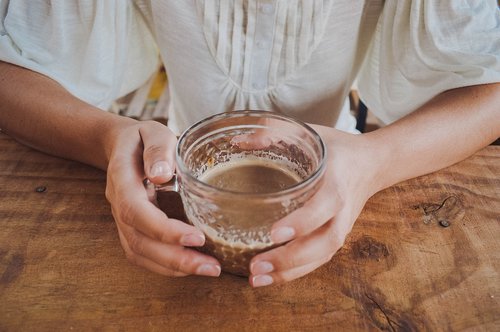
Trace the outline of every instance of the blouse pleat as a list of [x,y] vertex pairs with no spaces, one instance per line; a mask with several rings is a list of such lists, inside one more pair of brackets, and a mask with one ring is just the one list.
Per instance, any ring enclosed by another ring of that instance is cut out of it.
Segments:
[[251,76],[252,52],[254,41],[253,35],[255,28],[255,23],[256,19],[255,15],[248,15],[248,12],[252,13],[256,13],[256,1],[247,1],[246,15],[243,16],[246,17],[246,26],[244,58],[243,67],[244,65],[243,74],[243,81],[241,87],[246,90],[249,90],[251,85]]
[[299,39],[298,58],[297,63],[300,64],[304,63],[308,60],[309,51],[312,47],[312,39],[310,38],[311,32],[311,27],[313,24],[313,9],[314,1],[305,3],[300,1],[301,6],[300,29],[299,35]]
[[204,15],[203,19],[204,23],[203,25],[206,38],[207,38],[208,46],[212,54],[216,54],[216,44],[215,42],[217,39],[219,29],[218,24],[218,20],[216,16],[217,12],[218,12],[218,8],[216,8],[217,0],[205,0],[204,3],[203,13]]
[[227,57],[228,51],[228,41],[230,41],[228,30],[230,30],[229,24],[231,24],[230,17],[230,0],[221,0],[220,5],[220,9],[218,26],[219,28],[218,35],[218,39],[216,47],[216,56],[222,66],[226,68],[228,65],[228,61]]
[[243,26],[243,11],[237,9],[242,7],[243,0],[234,0],[235,2],[233,9],[233,14],[232,37],[232,43],[230,48],[231,56],[231,63],[229,75],[232,79],[232,80],[238,84],[241,84],[242,74],[242,61],[244,46],[244,38],[242,38],[244,33]]
[[278,80],[279,74],[282,55],[282,52],[284,52],[284,45],[286,38],[286,31],[287,7],[286,2],[280,1],[278,4],[276,9],[277,11],[275,28],[274,41],[272,49],[272,58],[270,63],[268,80],[270,86],[275,86]]
[[[260,0],[197,0],[198,9],[202,13],[203,29],[209,50],[222,70],[235,85],[235,87],[247,91],[252,89],[252,67],[254,63],[253,51],[256,46],[255,34],[258,14],[262,15],[259,10]],[[274,8],[274,31],[270,32],[272,36],[268,62],[269,63],[267,85],[265,89],[273,88],[282,82],[308,61],[312,53],[323,36],[332,0],[287,0],[277,0],[273,2]]]

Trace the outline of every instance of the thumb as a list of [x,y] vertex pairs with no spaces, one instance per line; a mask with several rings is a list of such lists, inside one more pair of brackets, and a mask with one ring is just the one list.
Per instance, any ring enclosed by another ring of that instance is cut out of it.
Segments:
[[147,121],[141,126],[139,130],[143,144],[143,153],[144,171],[148,179],[155,184],[159,184],[167,182],[172,178],[174,171],[175,150],[177,139],[175,135],[165,126],[155,121]]

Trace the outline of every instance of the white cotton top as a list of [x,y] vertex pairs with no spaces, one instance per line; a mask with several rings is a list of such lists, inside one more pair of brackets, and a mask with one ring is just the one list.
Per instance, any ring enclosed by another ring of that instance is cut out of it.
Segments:
[[212,114],[230,110],[261,109],[285,113],[307,122],[331,126],[354,132],[354,124],[345,105],[346,97],[356,77],[362,99],[377,116],[388,124],[415,110],[437,94],[452,88],[500,81],[500,11],[495,0],[412,1],[382,0],[349,1],[343,0],[217,0],[161,1],[132,0],[31,1],[11,0],[0,2],[0,59],[37,71],[56,80],[75,96],[102,109],[108,109],[115,99],[141,86],[158,67],[158,51],[168,72],[171,101],[168,109],[169,125],[177,134],[193,123]]

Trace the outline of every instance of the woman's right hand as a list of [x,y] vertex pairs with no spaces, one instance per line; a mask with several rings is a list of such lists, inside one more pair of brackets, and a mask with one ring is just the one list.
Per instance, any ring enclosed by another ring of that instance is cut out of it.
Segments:
[[174,157],[176,137],[167,127],[155,121],[129,121],[127,126],[121,126],[109,134],[111,143],[108,150],[109,160],[107,171],[106,197],[111,205],[113,215],[116,223],[121,244],[129,261],[152,271],[168,276],[184,276],[192,274],[210,276],[219,276],[221,269],[219,263],[216,259],[189,248],[203,246],[205,239],[203,233],[194,227],[175,219],[170,218],[153,204],[153,198],[143,184],[144,179],[149,179],[152,183],[159,184],[167,182],[172,176],[175,168]]

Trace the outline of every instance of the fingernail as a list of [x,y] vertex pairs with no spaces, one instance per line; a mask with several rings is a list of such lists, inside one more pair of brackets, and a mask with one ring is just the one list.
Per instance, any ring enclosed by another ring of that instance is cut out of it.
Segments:
[[273,279],[271,276],[267,275],[257,275],[252,278],[252,286],[255,287],[259,287],[271,285],[273,283]]
[[220,275],[221,271],[221,270],[220,266],[213,264],[202,264],[197,268],[196,273],[198,275],[210,276],[217,277]]
[[294,237],[295,233],[294,229],[290,227],[280,227],[276,229],[271,231],[271,237],[273,241],[278,243],[285,242],[290,240]]
[[181,237],[180,242],[181,245],[186,246],[200,246],[204,245],[205,241],[205,237],[201,234],[198,234],[195,233],[191,234],[187,234]]
[[251,269],[252,274],[259,275],[269,273],[273,271],[274,270],[274,266],[269,262],[265,261],[258,261],[256,262],[251,264],[250,271]]
[[160,176],[171,177],[173,173],[171,168],[169,164],[167,162],[163,161],[159,161],[154,164],[151,168],[151,172],[150,172],[152,177],[156,177]]

